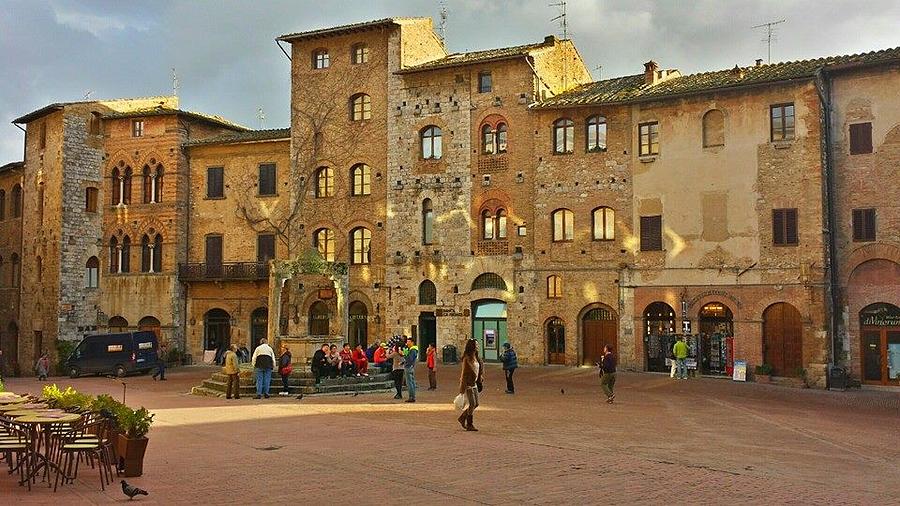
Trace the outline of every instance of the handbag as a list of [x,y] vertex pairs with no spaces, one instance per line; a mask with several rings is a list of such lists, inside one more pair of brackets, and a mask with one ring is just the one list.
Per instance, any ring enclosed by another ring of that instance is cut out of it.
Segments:
[[293,370],[293,368],[292,364],[289,364],[281,369],[280,374],[281,372],[281,375],[287,376],[291,374]]

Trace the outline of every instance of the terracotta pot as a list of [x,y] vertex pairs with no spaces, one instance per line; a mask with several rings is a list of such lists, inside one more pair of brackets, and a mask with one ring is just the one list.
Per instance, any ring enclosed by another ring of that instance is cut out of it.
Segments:
[[755,380],[757,383],[766,384],[770,384],[771,382],[771,376],[769,375],[756,374],[755,376]]
[[122,472],[123,476],[128,477],[137,477],[142,475],[142,470],[143,460],[148,442],[146,437],[135,439],[128,438],[123,434],[118,434],[117,436],[115,452],[117,457],[118,467]]

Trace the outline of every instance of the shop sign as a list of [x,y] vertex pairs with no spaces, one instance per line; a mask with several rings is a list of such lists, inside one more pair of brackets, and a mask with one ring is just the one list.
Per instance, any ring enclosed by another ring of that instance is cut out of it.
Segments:
[[691,333],[691,321],[689,320],[683,320],[682,323],[682,333],[688,335],[692,334]]
[[890,327],[896,327],[900,326],[900,309],[890,304],[881,303],[870,307],[862,312],[861,324],[865,326]]
[[452,317],[469,316],[470,311],[468,309],[460,310],[457,308],[450,307],[452,308],[437,308],[435,312],[436,317]]
[[735,360],[734,363],[733,373],[732,377],[733,381],[738,381],[742,382],[746,381],[747,363],[745,360]]

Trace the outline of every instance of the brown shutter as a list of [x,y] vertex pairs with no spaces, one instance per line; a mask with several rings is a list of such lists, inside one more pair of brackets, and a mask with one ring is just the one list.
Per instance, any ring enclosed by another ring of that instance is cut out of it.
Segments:
[[640,219],[640,229],[641,251],[658,251],[662,250],[661,225],[661,216],[642,216]]
[[206,259],[206,267],[208,276],[216,277],[221,275],[222,267],[222,236],[206,236],[206,249],[205,253]]
[[863,214],[862,210],[858,209],[854,209],[852,212],[852,221],[853,241],[863,241]]
[[272,234],[262,234],[258,236],[257,253],[257,263],[264,263],[275,257],[275,236]]
[[773,243],[777,245],[781,245],[785,244],[784,223],[784,215],[783,210],[777,209],[773,211]]
[[849,126],[850,146],[850,155],[872,153],[873,149],[872,142],[872,124],[868,122],[866,123],[853,124]]
[[866,209],[864,212],[864,231],[865,237],[867,241],[876,241],[876,218],[875,209]]
[[785,212],[785,238],[786,244],[798,244],[798,218],[797,209],[787,209]]

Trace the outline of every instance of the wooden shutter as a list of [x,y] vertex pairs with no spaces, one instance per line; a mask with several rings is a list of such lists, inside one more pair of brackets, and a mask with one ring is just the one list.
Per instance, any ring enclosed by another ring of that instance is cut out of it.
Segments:
[[798,244],[798,220],[797,209],[787,209],[785,212],[785,236],[786,244]]
[[263,263],[275,257],[275,236],[272,234],[262,234],[258,236],[257,251],[257,262]]
[[869,122],[865,123],[853,124],[849,126],[850,146],[850,155],[871,153],[873,152],[872,139],[872,124]]
[[206,252],[205,250],[207,275],[213,277],[220,276],[222,271],[222,246],[223,240],[222,236],[216,235],[206,236]]
[[640,219],[640,238],[642,251],[658,251],[662,250],[661,224],[661,216],[642,216]]
[[874,241],[876,238],[875,220],[876,218],[875,209],[854,209],[852,215],[853,241],[858,242],[863,242]]
[[259,188],[258,190],[260,195],[274,195],[276,192],[276,173],[274,164],[261,164],[259,167]]
[[207,169],[207,198],[219,198],[224,196],[223,167],[212,167]]

